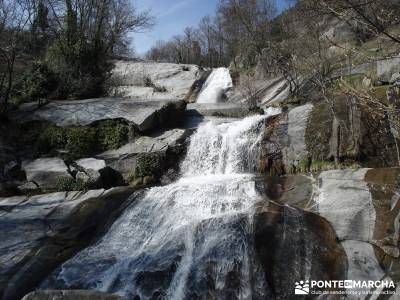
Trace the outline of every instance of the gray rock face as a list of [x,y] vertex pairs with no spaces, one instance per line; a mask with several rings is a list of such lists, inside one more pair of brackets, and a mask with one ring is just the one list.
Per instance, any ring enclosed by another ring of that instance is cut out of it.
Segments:
[[315,199],[318,206],[318,213],[323,216],[334,226],[339,239],[344,240],[358,240],[371,242],[375,225],[376,214],[372,204],[372,198],[368,188],[367,182],[364,181],[365,176],[368,169],[361,169],[359,170],[335,170],[322,172],[318,181],[318,197]]
[[38,187],[44,191],[48,190],[52,190],[56,189],[59,178],[72,178],[71,174],[68,172],[68,168],[62,159],[58,158],[42,158],[31,161],[24,161],[22,164],[22,168],[26,174],[27,181],[35,183]]
[[194,65],[185,65],[169,63],[161,63],[149,61],[137,62],[139,61],[115,61],[115,67],[112,72],[114,77],[118,82],[119,86],[115,92],[123,96],[138,99],[184,99],[188,97],[192,87],[196,80],[200,75],[200,71],[198,67]]
[[85,193],[77,192],[61,192],[30,197],[24,196],[19,196],[8,198],[0,198],[0,259],[1,263],[0,274],[0,295],[5,299],[19,299],[35,287],[54,268],[90,242],[104,227],[118,209],[133,192],[131,188],[123,187],[107,190],[93,190]]
[[399,242],[398,220],[400,216],[398,177],[400,173],[399,169],[361,169],[357,170],[335,170],[323,172],[319,176],[314,198],[315,205],[313,210],[331,223],[346,252],[349,263],[347,278],[354,280],[381,280],[385,277],[398,283],[399,277]]
[[[186,130],[180,129],[176,129],[167,131],[158,136],[152,137],[140,137],[135,142],[127,144],[118,149],[107,151],[97,156],[97,157],[106,161],[107,166],[108,166],[122,175],[125,184],[130,182],[136,177],[138,162],[143,155],[151,156],[160,163],[161,163],[159,172],[162,173],[164,165],[170,165],[168,155],[170,151],[180,147],[184,141],[188,133]],[[176,159],[172,158],[175,163]]]
[[298,164],[307,159],[309,153],[308,152],[306,144],[306,133],[310,114],[313,108],[313,104],[308,104],[294,108],[287,113],[281,114],[271,118],[267,122],[266,132],[264,138],[264,147],[263,156],[265,159],[264,163],[267,170],[271,170],[271,168],[275,168],[277,173],[288,172],[293,168],[297,168]]
[[19,110],[15,111],[10,117],[14,120],[20,123],[24,123],[32,121],[45,121],[52,122],[62,127],[71,126],[84,126],[89,125],[97,121],[109,119],[124,119],[132,123],[141,131],[151,130],[169,121],[179,121],[168,119],[172,116],[182,115],[185,109],[185,105],[184,101],[174,100],[143,101],[118,98],[100,98],[96,99],[65,101],[53,101],[38,109],[36,103],[30,103],[21,105]]
[[41,291],[32,292],[22,298],[22,300],[123,300],[127,298],[125,298],[115,295],[98,292],[94,291],[80,290],[45,290]]
[[280,103],[288,98],[290,94],[290,88],[288,82],[284,79],[280,78],[276,78],[278,79],[274,80],[269,83],[265,84],[261,90],[261,102],[262,107],[268,106]]
[[400,72],[400,57],[393,57],[393,58],[377,61],[377,73],[379,80],[383,81],[384,82],[390,82],[393,75],[396,73]]
[[302,106],[297,107],[291,110],[288,115],[288,131],[289,145],[285,154],[287,162],[291,162],[293,161],[297,162],[305,158],[308,153],[306,147],[306,143],[305,138],[306,130],[308,123],[309,115],[313,108],[313,104],[307,104]]

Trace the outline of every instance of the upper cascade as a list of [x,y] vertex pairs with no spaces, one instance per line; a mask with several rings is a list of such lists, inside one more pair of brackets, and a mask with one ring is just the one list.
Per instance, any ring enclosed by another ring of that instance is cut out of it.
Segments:
[[221,102],[222,96],[228,89],[233,87],[232,79],[228,68],[220,67],[222,68],[217,68],[212,71],[201,90],[196,103],[216,103]]

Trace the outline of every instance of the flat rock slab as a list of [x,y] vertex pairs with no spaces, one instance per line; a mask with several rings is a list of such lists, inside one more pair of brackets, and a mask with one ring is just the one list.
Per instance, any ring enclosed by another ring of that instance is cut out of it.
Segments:
[[[120,60],[115,62],[115,67],[112,71],[113,75],[119,82],[121,86],[118,88],[118,92],[121,92],[123,96],[134,98],[149,99],[185,99],[189,94],[192,87],[199,75],[199,67],[195,65],[188,65],[169,63],[164,63],[149,61],[128,61]],[[164,88],[164,92],[158,92],[156,88]],[[150,80],[154,87],[148,86]]]
[[76,126],[86,126],[98,121],[109,119],[124,119],[136,125],[140,131],[152,130],[156,125],[157,113],[172,103],[179,103],[179,100],[160,100],[156,101],[136,100],[120,98],[96,98],[98,99],[74,100],[53,101],[39,108],[36,103],[29,103],[21,105],[19,109],[11,114],[10,118],[20,123],[25,123],[33,121],[46,121],[54,123],[61,127]]
[[188,114],[192,115],[207,116],[214,116],[232,118],[240,118],[250,115],[251,111],[248,105],[244,103],[210,103],[204,104],[194,103],[192,104],[188,104],[187,108]]
[[110,150],[103,153],[97,156],[98,158],[108,160],[112,159],[125,158],[139,154],[143,153],[160,152],[165,152],[168,148],[174,146],[186,136],[187,131],[183,129],[172,129],[174,130],[167,131],[162,134],[158,136],[153,137],[149,137],[145,136],[138,138],[135,142],[129,143],[115,150]]

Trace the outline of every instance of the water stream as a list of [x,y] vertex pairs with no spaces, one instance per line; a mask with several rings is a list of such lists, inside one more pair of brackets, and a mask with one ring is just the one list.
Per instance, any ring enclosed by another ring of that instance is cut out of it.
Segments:
[[186,157],[181,165],[181,178],[173,184],[148,189],[144,196],[135,200],[97,243],[83,250],[56,270],[43,284],[42,288],[56,288],[93,289],[119,294],[134,299],[262,299],[265,290],[263,274],[260,270],[253,251],[252,219],[254,204],[261,200],[256,190],[253,172],[257,172],[260,150],[260,139],[266,116],[252,116],[241,120],[221,124],[211,121],[202,124],[192,136]]

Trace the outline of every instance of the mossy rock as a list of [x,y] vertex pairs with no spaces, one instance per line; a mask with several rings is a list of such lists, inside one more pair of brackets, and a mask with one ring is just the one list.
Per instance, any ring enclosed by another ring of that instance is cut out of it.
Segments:
[[151,176],[157,178],[159,177],[162,172],[164,168],[165,157],[165,154],[159,153],[143,153],[138,156],[137,159],[135,173],[135,178],[142,177]]
[[[129,142],[134,140],[138,134],[133,125],[121,120],[106,120],[95,123],[90,126],[76,127],[59,127],[51,123],[32,123],[20,128],[19,149],[29,151],[33,158],[45,155],[50,155],[52,156],[61,154],[65,160],[74,160],[80,158],[85,157],[111,149],[116,149]],[[28,145],[34,145],[34,148],[30,147],[27,149]]]

